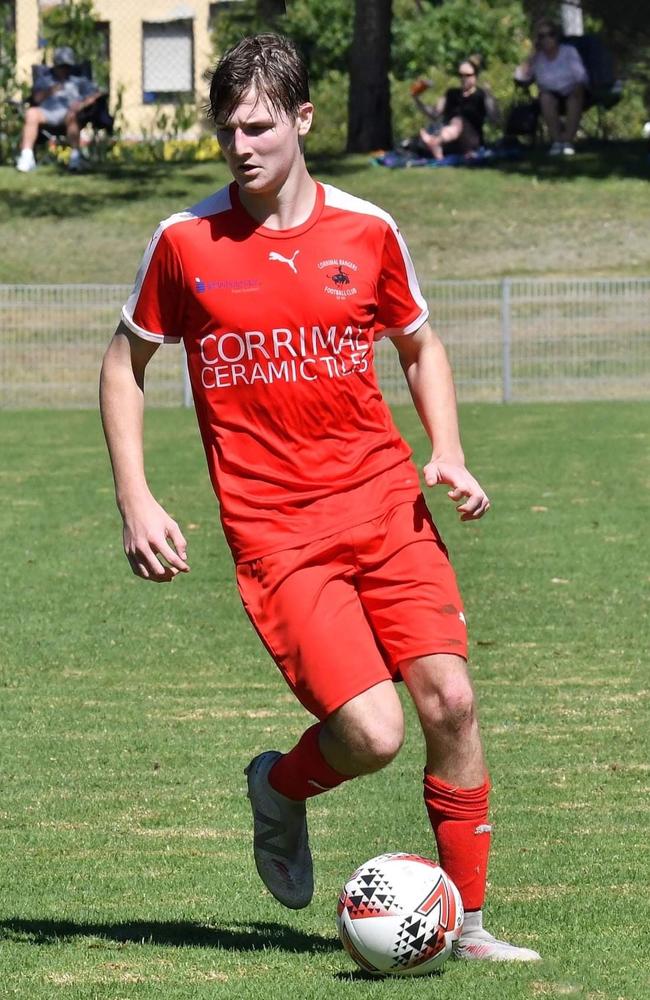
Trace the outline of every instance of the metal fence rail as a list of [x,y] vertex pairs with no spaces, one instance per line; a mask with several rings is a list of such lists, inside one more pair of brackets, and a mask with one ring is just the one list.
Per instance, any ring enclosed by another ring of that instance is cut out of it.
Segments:
[[[423,291],[430,304],[432,321],[444,340],[454,368],[459,398],[464,401],[531,401],[544,400],[637,399],[650,397],[650,278],[556,280],[508,278],[498,281],[442,281],[423,283]],[[0,285],[0,409],[95,407],[98,371],[102,355],[131,287],[118,285]],[[157,352],[148,370],[147,400],[153,407],[189,403],[182,349],[169,347]],[[378,343],[377,368],[386,398],[392,403],[406,401],[408,394],[395,352],[389,343]]]

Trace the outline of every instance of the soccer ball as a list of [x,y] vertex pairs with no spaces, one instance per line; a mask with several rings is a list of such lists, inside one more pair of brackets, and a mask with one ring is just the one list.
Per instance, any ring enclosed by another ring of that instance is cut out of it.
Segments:
[[369,860],[356,870],[343,888],[337,906],[337,927],[343,946],[355,962],[365,971],[375,975],[413,976],[426,974],[440,967],[451,953],[453,944],[459,937],[463,926],[464,912],[459,892],[450,878],[435,862],[419,856],[405,853],[387,853]]

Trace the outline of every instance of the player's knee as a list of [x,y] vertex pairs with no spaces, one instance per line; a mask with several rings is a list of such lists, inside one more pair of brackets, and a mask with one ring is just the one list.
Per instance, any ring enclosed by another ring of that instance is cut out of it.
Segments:
[[397,755],[403,743],[404,735],[403,720],[394,719],[389,721],[375,720],[374,724],[365,729],[360,735],[360,750],[371,771],[379,770],[388,765]]
[[38,107],[35,106],[27,108],[25,115],[25,121],[28,123],[40,123],[43,118],[43,113]]
[[370,714],[359,716],[348,724],[343,739],[351,764],[357,773],[373,773],[388,765],[395,757],[401,748],[404,737],[404,723],[401,711],[387,706],[385,711],[377,710]]
[[474,694],[468,678],[456,677],[443,686],[439,693],[439,702],[440,724],[446,729],[460,733],[473,725],[475,717],[475,703]]
[[474,692],[467,676],[457,675],[444,679],[429,692],[429,696],[419,706],[419,712],[425,727],[431,730],[445,730],[450,733],[460,736],[474,726],[476,717]]

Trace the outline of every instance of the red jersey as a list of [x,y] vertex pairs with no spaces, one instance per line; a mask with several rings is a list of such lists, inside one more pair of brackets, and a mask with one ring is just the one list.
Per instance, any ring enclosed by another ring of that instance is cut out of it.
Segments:
[[428,314],[405,243],[391,217],[373,205],[327,185],[318,184],[314,209],[304,224],[288,230],[272,230],[257,223],[241,206],[235,182],[189,210],[172,216],[160,225],[143,256],[134,289],[122,311],[123,322],[137,335],[157,343],[184,341],[197,415],[213,486],[218,497],[225,535],[238,563],[295,546],[368,520],[420,491],[409,447],[400,436],[380,392],[373,367],[374,340],[386,330],[412,333],[426,320]]

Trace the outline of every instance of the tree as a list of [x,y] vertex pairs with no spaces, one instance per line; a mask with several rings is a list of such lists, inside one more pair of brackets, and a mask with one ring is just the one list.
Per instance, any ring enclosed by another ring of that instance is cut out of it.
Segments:
[[389,74],[391,46],[392,0],[356,0],[352,45],[350,50],[347,152],[367,152],[392,146],[392,135]]

